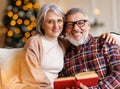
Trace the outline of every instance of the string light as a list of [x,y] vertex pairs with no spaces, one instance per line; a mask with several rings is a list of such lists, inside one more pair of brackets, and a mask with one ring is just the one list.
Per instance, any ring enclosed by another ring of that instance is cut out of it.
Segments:
[[[5,42],[7,46],[8,44],[8,47],[10,43],[10,46],[19,47],[24,45],[24,44],[28,39],[31,36],[36,34],[36,18],[37,12],[39,8],[40,4],[39,6],[39,3],[38,3],[33,0],[12,0],[14,1],[7,3],[11,5],[8,5],[6,12],[7,13],[4,19],[6,19],[3,22],[4,25],[6,29],[4,29],[5,35],[6,33],[6,40]],[[15,45],[12,45],[13,44]]]
[[10,37],[13,36],[13,31],[9,30],[11,31],[8,31],[7,35]]
[[22,2],[20,1],[22,0],[17,0],[16,2],[16,6],[20,6]]
[[11,11],[9,11],[8,14],[9,17],[12,17],[13,16],[13,12]]
[[16,25],[16,21],[15,20],[11,20],[10,24],[11,26],[15,26]]
[[29,25],[30,21],[29,23],[29,20],[25,19],[24,22],[25,25]]
[[23,20],[22,22],[22,19],[18,19],[17,21],[17,25],[18,23],[19,25],[22,24]]
[[13,17],[14,20],[18,19],[18,15],[16,14],[14,14]]

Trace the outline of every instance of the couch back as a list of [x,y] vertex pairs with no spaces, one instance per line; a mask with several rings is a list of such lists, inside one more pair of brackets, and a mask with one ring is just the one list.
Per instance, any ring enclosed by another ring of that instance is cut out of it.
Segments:
[[3,84],[4,85],[5,85],[15,80],[10,79],[16,76],[19,76],[17,75],[19,72],[19,67],[20,59],[23,58],[22,53],[22,48],[14,48],[10,49],[4,48],[0,48],[0,89],[3,89],[1,88]]
[[116,39],[116,43],[120,48],[120,35],[114,34],[111,35]]

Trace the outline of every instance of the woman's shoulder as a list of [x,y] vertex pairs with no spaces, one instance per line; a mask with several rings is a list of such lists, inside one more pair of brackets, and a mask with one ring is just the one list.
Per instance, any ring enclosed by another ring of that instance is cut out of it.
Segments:
[[28,46],[26,47],[31,46],[36,46],[40,44],[41,44],[41,35],[40,34],[36,34],[36,35],[30,37],[26,43],[25,46]]
[[36,35],[30,37],[26,43],[30,43],[33,42],[31,43],[35,42],[39,42],[41,39],[41,35],[40,34],[36,34]]
[[36,39],[41,38],[41,35],[40,34],[36,34],[36,35],[30,37],[28,40],[38,40]]

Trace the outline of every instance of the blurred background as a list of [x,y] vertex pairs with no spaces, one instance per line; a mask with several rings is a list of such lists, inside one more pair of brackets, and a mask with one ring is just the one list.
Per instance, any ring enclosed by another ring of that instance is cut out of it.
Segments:
[[113,32],[120,33],[120,0],[0,0],[1,4],[0,2],[0,47],[23,47],[25,43],[29,37],[35,34],[36,18],[37,12],[39,8],[43,5],[47,3],[53,3],[57,4],[62,7],[65,12],[69,9],[73,7],[79,7],[84,9],[87,13],[91,22],[92,27],[90,33],[94,36],[98,36],[103,33],[108,32]]

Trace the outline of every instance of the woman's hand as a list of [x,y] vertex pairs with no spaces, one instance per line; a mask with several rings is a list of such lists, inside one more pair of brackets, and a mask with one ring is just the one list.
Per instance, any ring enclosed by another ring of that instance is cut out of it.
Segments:
[[88,87],[81,83],[80,84],[80,88],[75,88],[74,86],[70,88],[66,87],[65,89],[88,89]]
[[106,42],[115,44],[116,43],[116,39],[109,33],[104,33],[99,37],[106,38]]
[[[70,88],[67,87],[67,88],[64,89],[76,89],[74,86]],[[79,87],[78,89],[80,89]]]
[[81,83],[80,84],[80,89],[88,89],[88,87]]
[[75,88],[74,86],[70,88],[67,87],[67,88],[64,89],[82,89],[80,88]]

